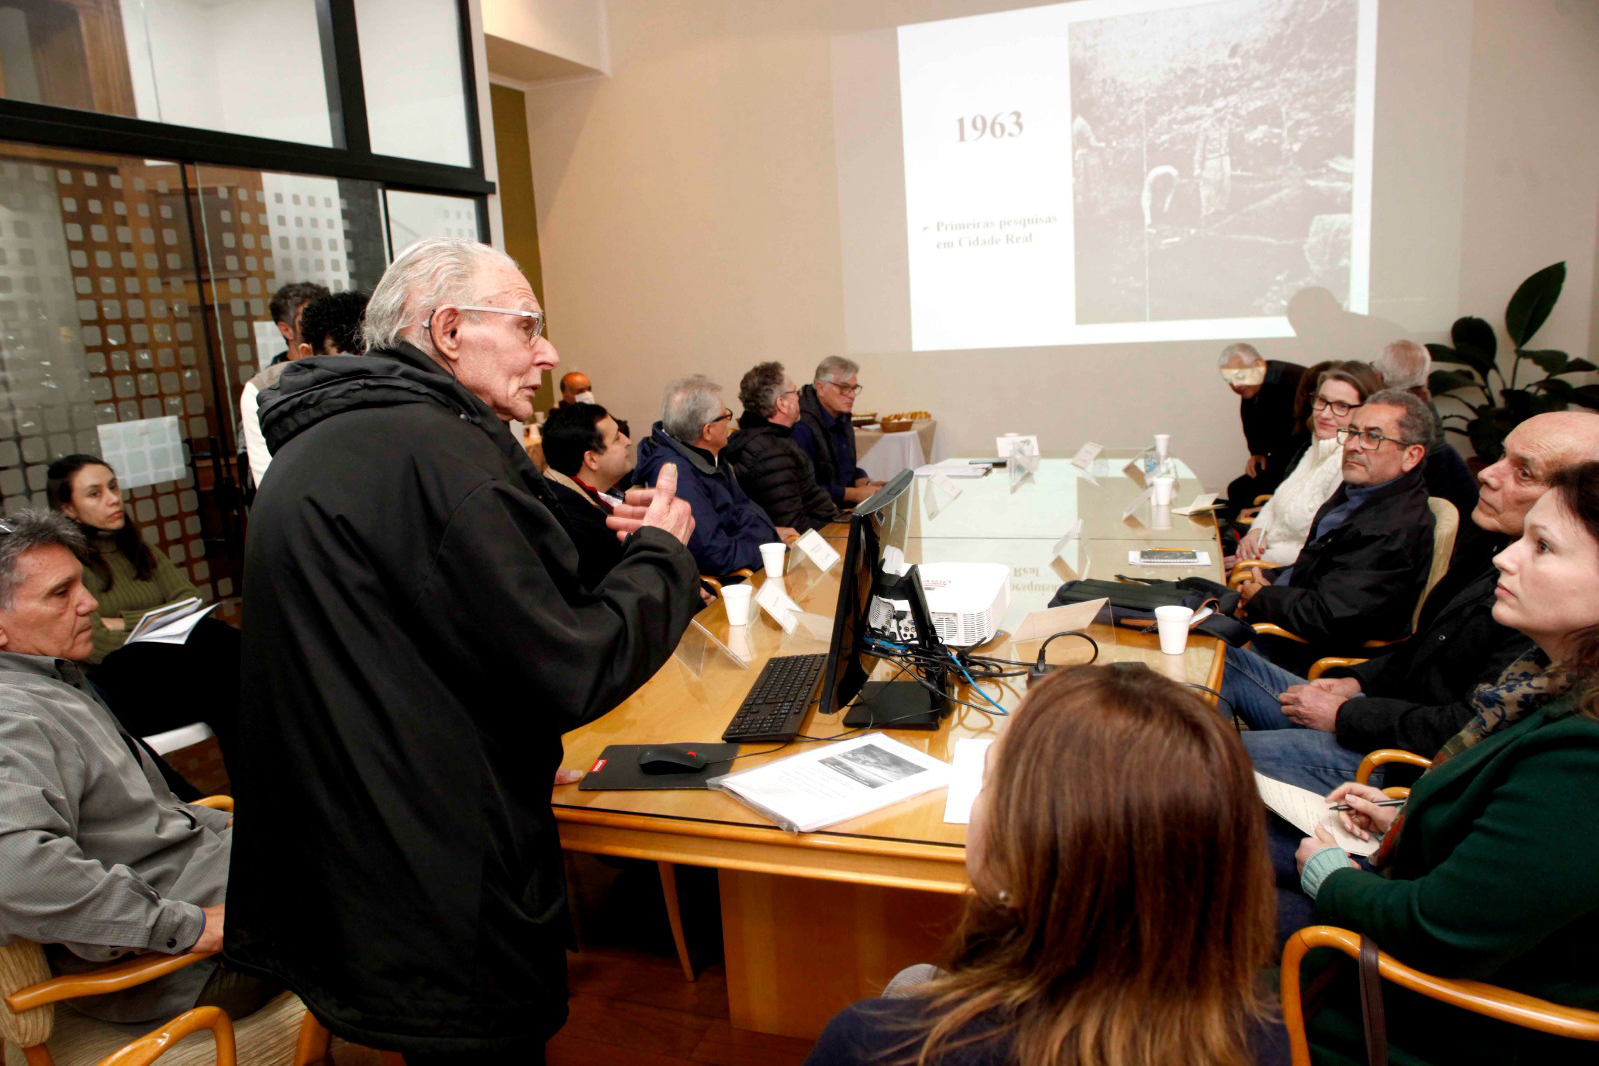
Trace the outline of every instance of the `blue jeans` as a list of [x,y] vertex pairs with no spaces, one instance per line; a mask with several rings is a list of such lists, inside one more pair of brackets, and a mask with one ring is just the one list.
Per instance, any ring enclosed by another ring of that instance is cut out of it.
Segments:
[[[1221,693],[1237,717],[1250,727],[1241,737],[1257,769],[1269,777],[1325,794],[1344,782],[1353,780],[1363,755],[1340,746],[1334,734],[1300,727],[1283,714],[1279,698],[1288,688],[1309,682],[1248,651],[1228,646]],[[1380,770],[1371,783],[1380,786]]]
[[[1241,734],[1241,739],[1257,770],[1266,776],[1324,795],[1343,783],[1353,781],[1363,755],[1340,745],[1333,733],[1297,727],[1275,730],[1250,730]],[[1382,770],[1373,772],[1370,784],[1381,788]]]
[[1297,728],[1282,712],[1279,696],[1292,686],[1307,683],[1305,679],[1271,663],[1259,655],[1247,650],[1235,648],[1229,645],[1225,650],[1225,665],[1221,694],[1235,717],[1241,720],[1252,730],[1273,730]]

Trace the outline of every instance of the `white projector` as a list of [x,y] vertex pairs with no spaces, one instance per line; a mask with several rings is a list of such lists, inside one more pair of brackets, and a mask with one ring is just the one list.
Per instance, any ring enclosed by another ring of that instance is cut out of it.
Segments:
[[[983,643],[996,633],[1009,604],[1010,568],[1004,564],[943,562],[918,565],[918,571],[935,631],[941,643],[954,647],[967,647]],[[872,629],[903,641],[915,639],[908,601],[874,596],[868,621]]]

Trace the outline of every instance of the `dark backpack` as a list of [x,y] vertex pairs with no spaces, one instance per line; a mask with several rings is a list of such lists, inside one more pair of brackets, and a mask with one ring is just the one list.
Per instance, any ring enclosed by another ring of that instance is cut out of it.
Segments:
[[1239,603],[1239,592],[1220,583],[1197,577],[1188,577],[1177,581],[1121,577],[1117,580],[1087,579],[1070,581],[1061,586],[1049,603],[1051,607],[1103,598],[1110,600],[1096,617],[1095,622],[1143,630],[1153,629],[1155,607],[1170,605],[1184,606],[1196,610],[1210,606],[1216,612],[1197,625],[1195,631],[1219,638],[1236,647],[1247,645],[1255,637],[1252,627],[1230,616]]

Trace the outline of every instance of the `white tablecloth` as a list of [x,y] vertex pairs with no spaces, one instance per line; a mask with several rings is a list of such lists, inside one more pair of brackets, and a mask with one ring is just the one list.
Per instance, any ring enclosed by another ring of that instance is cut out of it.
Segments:
[[880,429],[857,428],[855,432],[858,464],[875,480],[886,480],[903,469],[912,469],[947,458],[947,454],[936,434],[936,420],[918,421],[912,431],[883,434]]

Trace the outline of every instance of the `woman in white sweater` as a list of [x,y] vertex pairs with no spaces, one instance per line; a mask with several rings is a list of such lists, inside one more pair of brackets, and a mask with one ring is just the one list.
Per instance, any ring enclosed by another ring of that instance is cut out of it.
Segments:
[[1342,448],[1336,437],[1337,430],[1349,424],[1351,412],[1360,407],[1368,396],[1382,387],[1381,380],[1369,362],[1345,361],[1332,363],[1318,377],[1309,419],[1310,441],[1272,497],[1262,507],[1248,535],[1240,541],[1236,561],[1258,560],[1278,565],[1292,565],[1307,540],[1315,514],[1335,491],[1342,480]]

